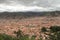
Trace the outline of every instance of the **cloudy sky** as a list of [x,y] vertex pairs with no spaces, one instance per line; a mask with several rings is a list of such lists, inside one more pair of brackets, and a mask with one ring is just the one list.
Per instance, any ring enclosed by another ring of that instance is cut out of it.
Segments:
[[60,0],[0,0],[0,12],[2,12],[6,11],[11,12],[24,11],[51,11],[60,10]]

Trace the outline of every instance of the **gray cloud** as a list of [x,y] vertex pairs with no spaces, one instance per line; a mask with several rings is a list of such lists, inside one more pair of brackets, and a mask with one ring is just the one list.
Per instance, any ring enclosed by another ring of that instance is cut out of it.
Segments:
[[[29,6],[36,6],[35,11],[37,9],[37,6],[38,8],[42,7],[43,9],[42,10],[45,10],[46,7],[46,10],[52,10],[53,9],[53,10],[60,10],[60,0],[0,0],[0,3],[1,5],[0,6],[1,9],[3,8],[3,10],[7,10],[8,9],[8,10],[12,10],[12,9],[17,10],[18,8],[20,8],[19,10],[22,10],[22,9],[26,10],[25,9],[29,9],[30,7]],[[20,7],[22,7],[23,6],[23,8],[21,9]],[[6,9],[5,7],[9,7]],[[38,10],[41,10],[41,9],[38,9]],[[2,7],[5,6],[5,7]],[[12,7],[10,8],[10,7]],[[29,7],[27,8],[27,7]],[[32,8],[34,10],[34,9]],[[16,6],[16,7],[15,7]],[[26,7],[26,8],[25,7]],[[25,8],[25,9],[24,9]]]
[[37,6],[45,6],[43,7],[47,6],[45,7],[50,6],[53,4],[55,4],[60,3],[59,0],[4,0],[0,0],[0,3],[10,4],[11,2],[11,1],[15,2],[19,4],[30,6],[36,5]]

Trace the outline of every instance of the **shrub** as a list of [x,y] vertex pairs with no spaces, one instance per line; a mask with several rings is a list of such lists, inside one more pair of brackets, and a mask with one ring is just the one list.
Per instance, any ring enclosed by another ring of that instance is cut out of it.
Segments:
[[35,40],[36,36],[37,35],[32,35],[31,39],[29,40]]
[[[52,27],[48,28],[43,27],[41,30],[42,33],[43,31],[45,35],[44,38],[45,36],[45,40],[60,40],[60,26],[50,26]],[[40,37],[40,40],[44,39]],[[49,36],[46,37],[47,34]],[[47,30],[48,29],[50,30]]]
[[46,32],[48,30],[44,27],[42,27],[41,30],[41,32]]
[[60,26],[51,26],[50,29],[51,32],[56,32],[60,31]]
[[17,38],[19,37],[23,37],[23,34],[21,30],[16,31],[18,32],[14,31],[14,35],[15,33]]
[[22,31],[20,30],[16,31],[18,32],[14,31],[14,33],[15,33],[17,38],[19,39],[17,40],[35,40],[35,36],[34,35],[30,38],[29,39],[29,35],[24,35]]
[[16,38],[5,34],[0,34],[0,40],[18,40]]

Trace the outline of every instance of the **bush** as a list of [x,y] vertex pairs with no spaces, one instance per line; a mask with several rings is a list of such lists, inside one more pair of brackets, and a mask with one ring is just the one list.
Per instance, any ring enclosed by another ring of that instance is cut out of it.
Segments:
[[15,33],[17,38],[22,37],[23,37],[23,32],[20,30],[16,31],[18,32],[14,31],[14,35]]
[[[41,31],[45,36],[44,35],[45,39],[46,40],[60,40],[60,26],[52,26],[49,28],[42,27]],[[47,34],[47,38],[46,36]],[[41,40],[41,36],[40,39]],[[48,29],[50,30],[47,30]],[[43,38],[42,37],[42,39],[43,39]]]
[[60,26],[51,26],[50,29],[51,32],[56,32],[60,31]]
[[5,34],[0,34],[0,40],[18,40],[16,38]]
[[17,40],[35,40],[35,35],[34,35],[30,38],[29,39],[29,35],[24,35],[22,31],[20,30],[16,31],[18,32],[14,31],[14,33],[15,33],[17,38],[19,39]]
[[37,35],[32,35],[31,39],[29,40],[35,40],[36,36]]
[[17,38],[15,37],[9,36],[11,35],[4,34],[0,34],[0,40],[35,40],[35,36],[33,36],[30,38],[29,39],[29,35],[25,35]]
[[46,32],[48,30],[44,27],[42,27],[41,30],[41,32]]

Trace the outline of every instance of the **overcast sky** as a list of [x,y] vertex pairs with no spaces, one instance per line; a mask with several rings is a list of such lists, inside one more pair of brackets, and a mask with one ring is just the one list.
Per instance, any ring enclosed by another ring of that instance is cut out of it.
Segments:
[[12,12],[13,11],[47,11],[60,10],[60,0],[0,0],[0,10],[1,12],[6,11]]

